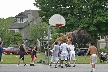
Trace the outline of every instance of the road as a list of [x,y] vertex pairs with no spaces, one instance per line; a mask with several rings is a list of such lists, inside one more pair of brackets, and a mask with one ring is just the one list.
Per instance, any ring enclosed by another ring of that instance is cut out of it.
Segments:
[[[65,68],[67,67],[62,68],[58,67],[59,68],[54,68],[54,65],[51,66],[51,67],[47,65],[39,64],[34,65],[36,66],[28,66],[30,65],[23,66],[23,64],[21,64],[18,66],[15,64],[0,64],[0,72],[90,72],[91,68],[90,64],[77,64],[76,67],[69,67]],[[108,64],[97,64],[96,67],[96,72],[108,72]]]

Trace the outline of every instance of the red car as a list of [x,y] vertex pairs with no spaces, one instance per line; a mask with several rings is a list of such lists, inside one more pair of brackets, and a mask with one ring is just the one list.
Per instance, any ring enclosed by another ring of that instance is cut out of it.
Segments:
[[30,54],[31,54],[32,50],[32,48],[26,47],[27,53]]
[[[10,54],[19,55],[20,53],[20,52],[19,48],[8,48],[4,50],[5,55],[6,54]],[[25,54],[31,54],[31,48],[26,47],[27,53],[25,51]]]
[[5,49],[4,52],[6,54],[17,54],[15,55],[19,54],[19,49],[17,48],[7,48],[9,49]]

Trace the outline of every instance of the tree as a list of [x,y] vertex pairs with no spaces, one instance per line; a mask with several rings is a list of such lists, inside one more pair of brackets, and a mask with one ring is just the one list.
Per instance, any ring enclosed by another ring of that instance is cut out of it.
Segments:
[[10,17],[5,19],[4,18],[0,18],[0,36],[2,40],[4,36],[8,34],[8,30],[12,23],[12,18]]
[[63,32],[67,32],[72,31],[78,28],[80,28],[84,30],[88,33],[89,33],[91,38],[93,42],[97,43],[98,35],[108,35],[108,27],[107,29],[108,25],[108,1],[106,0],[58,0],[60,1],[56,0],[35,0],[34,6],[35,5],[41,9],[39,13],[40,17],[46,16],[41,20],[44,22],[48,22],[49,18],[54,14],[58,14],[58,13],[65,17],[66,21],[66,26],[65,26],[61,28]]
[[4,45],[3,43],[4,47],[13,46],[18,46],[21,42],[23,39],[22,35],[20,35],[22,34],[18,32],[14,33],[8,32],[6,36],[5,34],[3,38]]
[[59,37],[60,34],[58,33],[59,29],[54,27],[51,28],[51,34],[52,32],[51,37],[52,38],[51,41],[52,43],[56,41],[55,40]]
[[11,45],[16,45],[20,44],[20,43],[22,40],[22,35],[20,33],[16,33],[14,34],[9,31],[9,29],[12,24],[14,20],[12,17],[11,17],[4,19],[5,18],[0,18],[0,36],[3,42],[3,46],[6,47],[10,46]]
[[29,34],[30,39],[33,40],[34,43],[38,38],[41,42],[44,38],[44,37],[48,35],[47,32],[48,34],[48,24],[44,23],[39,23],[41,24],[34,24],[32,25],[28,28]]
[[88,48],[88,46],[91,41],[91,40],[88,33],[87,32],[83,30],[78,29],[72,32],[72,43],[76,46],[74,47],[81,48],[86,48],[84,47]]

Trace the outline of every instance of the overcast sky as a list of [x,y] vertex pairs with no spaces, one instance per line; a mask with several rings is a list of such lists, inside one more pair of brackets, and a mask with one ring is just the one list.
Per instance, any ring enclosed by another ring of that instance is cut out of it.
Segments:
[[32,4],[36,1],[34,0],[0,0],[0,18],[7,18],[12,16],[13,17],[20,13],[20,12],[24,12],[25,10],[29,10],[29,9],[33,10],[37,10],[39,8],[35,8],[37,7]]

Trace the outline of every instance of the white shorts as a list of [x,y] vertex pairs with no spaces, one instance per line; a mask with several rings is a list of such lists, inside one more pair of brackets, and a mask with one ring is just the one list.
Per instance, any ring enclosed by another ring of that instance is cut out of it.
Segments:
[[76,60],[75,57],[75,51],[70,51],[70,60],[73,59],[71,60]]
[[67,56],[61,56],[61,60],[67,60]]
[[52,56],[51,61],[52,62],[58,62],[59,58],[59,57]]
[[67,60],[68,54],[68,53],[69,52],[65,51],[61,53],[61,60]]
[[92,54],[91,56],[92,60],[92,64],[95,64],[97,61],[97,55],[96,54]]

